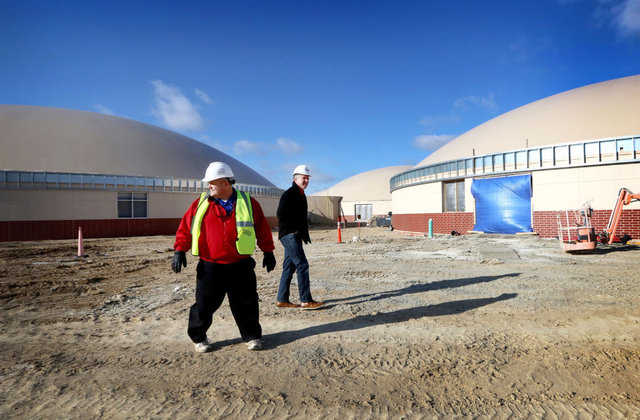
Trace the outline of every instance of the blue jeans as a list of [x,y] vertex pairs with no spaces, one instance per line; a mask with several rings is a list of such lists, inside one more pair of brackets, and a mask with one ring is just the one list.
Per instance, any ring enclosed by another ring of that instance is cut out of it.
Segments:
[[309,265],[304,252],[301,239],[294,233],[283,236],[280,240],[285,250],[285,255],[283,263],[283,269],[278,291],[277,301],[282,302],[288,302],[290,294],[290,286],[294,271],[297,271],[297,277],[300,302],[311,302],[312,300],[310,289],[309,272]]

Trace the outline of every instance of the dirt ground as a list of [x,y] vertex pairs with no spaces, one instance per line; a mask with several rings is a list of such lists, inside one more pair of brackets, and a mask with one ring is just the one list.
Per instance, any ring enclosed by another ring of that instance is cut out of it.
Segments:
[[[342,232],[348,243],[336,244],[336,230],[314,230],[306,250],[311,266],[313,298],[328,302],[323,310],[278,309],[274,304],[281,267],[268,274],[261,267],[262,254],[256,255],[265,350],[252,353],[241,341],[226,301],[216,314],[208,336],[217,344],[215,352],[196,354],[186,335],[187,314],[194,295],[195,260],[190,255],[187,269],[178,275],[170,271],[172,236],[85,240],[87,258],[77,259],[74,240],[0,244],[0,418],[423,418],[444,417],[627,418],[640,416],[640,249],[631,247],[604,249],[589,255],[564,255],[557,241],[530,236],[485,235],[413,237],[379,228],[352,228]],[[281,264],[284,251],[278,242],[275,256]],[[294,279],[291,298],[298,298]]]

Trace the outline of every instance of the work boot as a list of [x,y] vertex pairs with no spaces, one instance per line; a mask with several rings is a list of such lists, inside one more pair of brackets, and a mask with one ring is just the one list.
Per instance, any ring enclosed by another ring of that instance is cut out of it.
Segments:
[[324,302],[313,301],[313,300],[309,302],[302,302],[300,306],[302,309],[311,310],[317,309],[323,306],[324,304]]
[[263,343],[261,339],[252,339],[254,340],[250,340],[247,344],[248,349],[251,350],[261,350],[263,347]]
[[280,308],[299,308],[300,306],[300,305],[289,302],[278,302],[280,301],[276,302],[276,306]]
[[198,343],[194,343],[195,351],[200,353],[204,353],[212,351],[214,347],[213,348],[213,343],[209,341],[209,340],[206,336],[204,341]]

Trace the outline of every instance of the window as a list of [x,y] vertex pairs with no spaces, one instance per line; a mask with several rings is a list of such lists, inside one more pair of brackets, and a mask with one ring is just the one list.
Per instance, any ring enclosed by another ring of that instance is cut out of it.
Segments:
[[473,159],[466,159],[465,164],[466,170],[466,174],[468,175],[473,174]]
[[633,140],[629,138],[630,139],[625,139],[617,140],[616,145],[618,156],[618,160],[622,160],[633,159]]
[[584,162],[584,144],[580,144],[576,145],[571,145],[570,148],[570,156],[571,164],[574,165],[579,164],[583,164]]
[[554,156],[553,147],[549,147],[547,148],[542,148],[541,151],[541,155],[542,159],[541,166],[547,167],[555,165],[554,164]]
[[533,150],[529,150],[528,153],[528,159],[529,167],[531,168],[535,168],[540,166],[540,151],[539,149],[535,149]]
[[585,149],[586,163],[592,163],[599,162],[600,160],[600,154],[599,143],[595,142],[591,143],[585,143]]
[[518,151],[520,152],[516,152],[515,161],[516,159],[516,169],[525,169],[527,166],[527,152],[525,151]]
[[464,179],[460,181],[449,182],[443,183],[444,211],[447,212],[461,211],[465,211],[465,184]]
[[147,193],[129,192],[118,192],[117,200],[118,216],[120,218],[147,218]]
[[568,146],[558,146],[556,147],[555,148],[555,164],[559,166],[562,165],[568,165],[569,161],[569,151]]
[[508,153],[504,153],[504,170],[506,171],[510,171],[515,169],[515,154],[512,152]]
[[600,143],[601,161],[616,161],[616,141],[604,141]]
[[485,156],[484,159],[484,163],[485,173],[493,172],[493,169],[492,156]]
[[501,154],[496,154],[498,155],[494,155],[494,170],[495,172],[502,171],[504,170],[504,166],[503,155]]
[[481,157],[477,157],[476,159],[475,157],[475,172],[476,174],[484,172],[483,165],[483,160]]

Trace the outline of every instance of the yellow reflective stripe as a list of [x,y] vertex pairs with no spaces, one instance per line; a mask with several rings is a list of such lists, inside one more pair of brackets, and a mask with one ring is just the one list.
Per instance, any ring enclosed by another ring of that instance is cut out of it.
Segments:
[[205,192],[201,194],[196,213],[195,214],[192,220],[192,226],[191,230],[192,238],[192,243],[191,247],[192,255],[197,256],[199,255],[199,239],[201,231],[201,226],[204,215],[209,205],[208,194]]
[[252,255],[255,250],[256,244],[256,237],[253,220],[253,213],[249,194],[238,190],[238,198],[236,202],[236,224],[237,234],[236,247],[240,255]]

